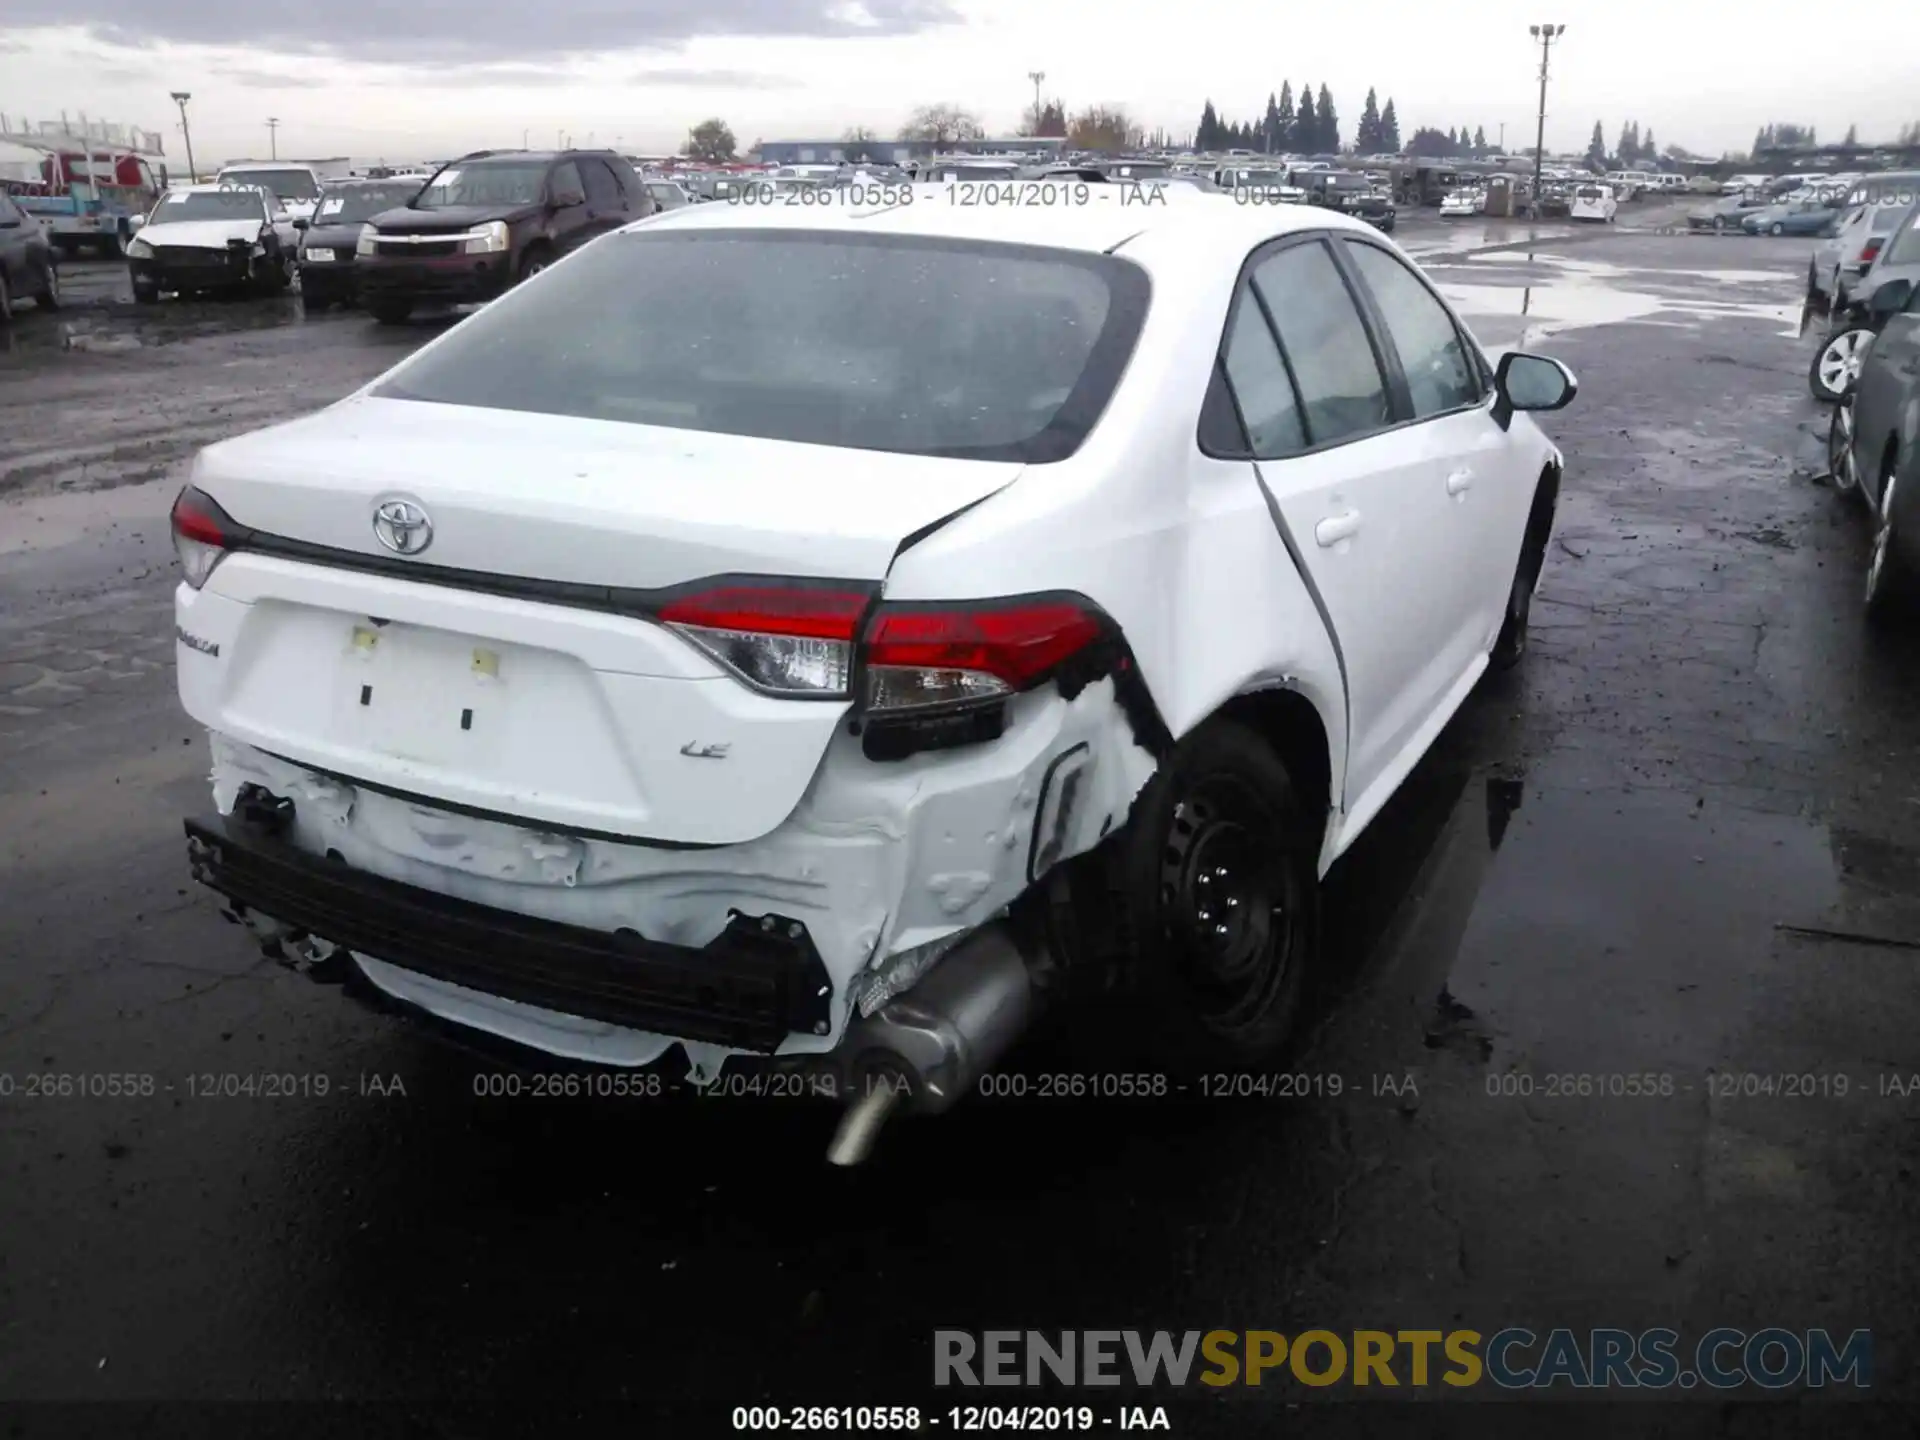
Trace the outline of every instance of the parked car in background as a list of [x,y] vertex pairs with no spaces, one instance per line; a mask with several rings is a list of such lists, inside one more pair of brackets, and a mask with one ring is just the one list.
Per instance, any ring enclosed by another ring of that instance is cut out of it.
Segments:
[[1836,491],[1860,494],[1873,517],[1875,530],[1866,574],[1865,599],[1870,619],[1881,620],[1902,611],[1910,615],[1920,592],[1920,281],[1903,274],[1876,287],[1870,306],[1877,331],[1857,363],[1855,377],[1836,404],[1828,439],[1829,469]]
[[296,259],[304,308],[317,311],[334,304],[352,304],[357,297],[356,252],[361,232],[374,216],[404,204],[419,190],[426,176],[391,179],[328,181],[321,190],[312,219],[304,223]]
[[1460,188],[1448,192],[1443,198],[1439,207],[1439,213],[1442,218],[1457,218],[1484,215],[1486,203],[1486,192],[1470,188]]
[[1722,233],[1731,229],[1738,229],[1746,214],[1767,204],[1769,199],[1759,190],[1745,190],[1691,211],[1686,218],[1689,230]]
[[375,215],[362,230],[356,248],[356,280],[365,307],[382,324],[401,324],[420,304],[477,302],[491,299],[595,238],[656,212],[655,203],[630,163],[612,151],[563,150],[559,151],[480,151],[442,167],[406,205]]
[[1583,183],[1573,187],[1569,197],[1569,220],[1611,223],[1616,220],[1618,202],[1611,184]]
[[644,179],[643,183],[657,210],[662,211],[681,208],[691,203],[690,197],[685,189],[675,181],[657,178]]
[[14,305],[21,300],[34,300],[42,310],[57,309],[60,303],[57,258],[45,226],[22,209],[6,194],[0,191],[0,325],[11,320]]
[[1835,230],[1841,214],[1835,203],[1824,197],[1797,198],[1751,210],[1742,217],[1740,222],[1743,233],[1782,236],[1828,235]]
[[1392,232],[1397,222],[1397,208],[1389,195],[1375,186],[1369,178],[1356,172],[1341,170],[1296,170],[1292,176],[1294,183],[1304,190],[1307,204],[1326,208],[1364,220],[1382,231]]
[[1845,392],[1885,310],[1876,307],[1874,296],[1883,286],[1920,281],[1920,204],[1906,207],[1900,223],[1863,276],[1850,284],[1830,315],[1829,332],[1809,365],[1809,387],[1817,400],[1833,403]]
[[211,801],[187,826],[192,869],[285,962],[527,1049],[630,1070],[662,1062],[696,1086],[773,1067],[849,1104],[831,1157],[852,1164],[893,1106],[939,1112],[968,1097],[1048,1002],[1096,1019],[1124,1000],[1164,1069],[1265,1071],[1284,1051],[1316,967],[1319,881],[1376,818],[1487,671],[1520,663],[1564,463],[1532,417],[1575,399],[1565,366],[1511,351],[1494,364],[1412,261],[1366,225],[1330,210],[1183,200],[1128,206],[1126,186],[1094,186],[1088,205],[1005,209],[988,229],[960,205],[885,206],[882,224],[706,206],[596,242],[328,409],[204,449],[174,506],[179,699],[211,736]]
[[262,188],[230,181],[172,188],[163,194],[125,248],[134,299],[139,304],[153,304],[167,291],[181,294],[242,289],[268,294],[285,291],[293,281],[298,232],[279,198]]
[[1832,234],[1817,246],[1809,262],[1806,296],[1810,304],[1829,309],[1844,304],[1848,288],[1867,272],[1916,199],[1859,205],[1841,215]]
[[258,186],[278,198],[292,219],[311,219],[316,207],[322,183],[319,172],[310,165],[286,162],[247,162],[224,167],[216,174],[216,183]]
[[1745,193],[1750,190],[1762,189],[1773,182],[1774,177],[1763,173],[1746,173],[1733,176],[1719,184],[1718,189],[1723,195],[1732,196]]

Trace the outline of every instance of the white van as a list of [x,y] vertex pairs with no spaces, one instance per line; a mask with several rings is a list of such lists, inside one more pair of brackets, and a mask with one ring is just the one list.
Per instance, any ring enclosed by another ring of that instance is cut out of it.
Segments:
[[1618,206],[1613,187],[1609,184],[1589,182],[1575,186],[1571,191],[1569,205],[1569,219],[1579,221],[1614,222]]
[[299,220],[311,220],[319,196],[321,177],[314,167],[303,162],[238,162],[221,169],[216,176],[216,184],[256,186],[266,190],[282,202],[291,218]]

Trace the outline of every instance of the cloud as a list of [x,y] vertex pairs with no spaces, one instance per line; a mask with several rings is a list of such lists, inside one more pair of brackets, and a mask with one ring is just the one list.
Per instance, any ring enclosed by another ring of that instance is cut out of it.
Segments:
[[564,68],[527,65],[489,65],[476,67],[433,67],[385,77],[379,82],[386,85],[417,88],[423,85],[441,87],[474,88],[543,88],[586,83],[585,77]]
[[627,84],[688,88],[779,89],[795,88],[800,82],[795,78],[764,73],[723,69],[704,69],[685,67],[663,67],[634,72],[627,77]]
[[210,73],[248,88],[275,89],[294,88],[321,88],[329,82],[317,77],[271,71],[234,65],[217,65],[210,67]]
[[17,54],[26,53],[28,48],[25,43],[0,37],[0,54]]
[[327,54],[349,59],[437,65],[482,64],[498,58],[597,56],[623,49],[669,49],[702,37],[821,38],[904,35],[960,21],[954,0],[550,0],[538,5],[491,0],[456,6],[444,2],[392,5],[383,0],[340,0],[327,4],[259,6],[255,0],[11,0],[10,26],[82,26],[99,38],[126,45],[169,43],[230,46],[241,38],[254,50],[295,54]]

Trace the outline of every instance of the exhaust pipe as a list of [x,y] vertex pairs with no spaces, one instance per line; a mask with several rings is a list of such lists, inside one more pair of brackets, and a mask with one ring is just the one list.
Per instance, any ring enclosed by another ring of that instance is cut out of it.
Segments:
[[826,1156],[831,1164],[852,1167],[867,1158],[886,1119],[910,1093],[916,1111],[934,1115],[953,1108],[1000,1059],[1029,1025],[1036,1003],[1031,970],[1003,924],[995,923],[976,931],[943,958],[912,989],[851,1026],[842,1051],[857,1099],[844,1114]]

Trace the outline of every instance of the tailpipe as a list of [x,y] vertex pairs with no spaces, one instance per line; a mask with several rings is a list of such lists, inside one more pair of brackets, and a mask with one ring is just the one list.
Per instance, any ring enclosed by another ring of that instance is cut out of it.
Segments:
[[850,1167],[868,1158],[886,1119],[906,1101],[918,1113],[939,1114],[955,1106],[1006,1053],[1029,1025],[1037,1004],[1032,969],[1003,923],[984,926],[939,960],[912,989],[851,1026],[841,1049],[856,1098],[843,1116],[826,1156],[831,1164]]

